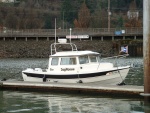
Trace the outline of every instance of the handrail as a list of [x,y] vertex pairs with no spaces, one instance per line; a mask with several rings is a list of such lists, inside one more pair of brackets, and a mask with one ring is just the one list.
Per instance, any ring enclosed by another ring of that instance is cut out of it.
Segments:
[[116,58],[121,57],[119,58],[124,57],[130,56],[128,55],[130,54],[125,54],[123,55],[119,55],[110,57],[102,58],[100,59],[107,59]]
[[[107,30],[107,28],[74,28],[72,31],[72,35],[86,35],[84,34],[89,35],[114,35],[114,36],[116,35],[115,32],[118,31],[124,30],[125,32],[122,34],[120,35],[142,35],[143,33],[143,29],[142,27],[140,28],[124,28],[120,29],[114,28],[110,28],[110,31]],[[55,29],[25,29],[23,30],[1,30],[0,32],[0,36],[5,36],[9,35],[14,36],[53,36],[54,38],[55,34]],[[57,29],[56,32],[57,32],[57,36],[63,35],[64,36],[68,35],[69,34],[69,30],[67,29]]]
[[[115,58],[115,64],[117,64],[117,62],[116,62],[118,58],[123,58],[129,56],[129,54],[125,54],[123,55],[119,55],[110,57],[102,58],[100,59],[99,64],[97,68],[97,71],[100,65],[102,60],[110,59]],[[118,64],[117,67],[118,69]]]
[[71,47],[71,51],[78,51],[77,48],[77,46],[73,43],[55,43],[51,44],[51,49],[50,47],[51,51],[51,55],[55,54],[57,51],[56,45],[70,45]]

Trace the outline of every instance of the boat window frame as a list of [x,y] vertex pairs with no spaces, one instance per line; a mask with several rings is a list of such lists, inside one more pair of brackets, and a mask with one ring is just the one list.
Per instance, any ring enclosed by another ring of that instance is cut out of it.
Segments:
[[[97,63],[98,61],[98,55],[89,55],[90,64],[91,63]],[[91,58],[92,57],[94,56],[96,60],[97,61],[92,61]]]
[[[74,65],[77,65],[77,58],[72,56],[69,57],[69,56],[66,57],[60,57],[60,62],[60,66],[67,65],[72,65],[70,66]],[[70,58],[75,60],[75,62],[73,63],[68,62],[70,63],[68,64],[61,64],[62,63],[62,59],[65,58]]]
[[[50,61],[51,66],[58,66],[59,65],[59,57],[51,57],[51,63]],[[57,59],[56,58],[58,59],[57,62],[57,64],[53,65],[55,64],[52,64],[53,59]]]
[[[79,61],[79,64],[87,64],[91,61],[89,61],[89,56],[87,55],[82,55],[78,57]],[[81,57],[83,57],[86,56],[87,57],[85,62],[81,61],[80,60]],[[87,61],[88,61],[88,62],[87,63]],[[81,63],[82,62],[84,63]]]
[[101,55],[98,55],[97,58],[97,60],[100,64],[101,60]]

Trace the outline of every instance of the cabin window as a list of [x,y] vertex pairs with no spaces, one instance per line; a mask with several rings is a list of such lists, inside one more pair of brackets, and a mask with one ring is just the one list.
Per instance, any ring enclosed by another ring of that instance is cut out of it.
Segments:
[[90,56],[90,62],[97,62],[97,57],[93,55],[94,56]]
[[60,65],[76,65],[76,58],[63,57],[65,58],[61,58],[61,62]]
[[89,63],[88,56],[80,56],[79,58],[79,62],[80,64],[84,64]]
[[59,58],[52,58],[51,63],[51,65],[58,65]]

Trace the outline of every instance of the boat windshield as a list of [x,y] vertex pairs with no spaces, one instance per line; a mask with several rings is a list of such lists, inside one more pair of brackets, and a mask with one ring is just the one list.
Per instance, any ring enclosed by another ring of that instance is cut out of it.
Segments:
[[61,65],[76,65],[77,64],[76,59],[77,58],[69,57],[65,57],[61,58],[60,66]]

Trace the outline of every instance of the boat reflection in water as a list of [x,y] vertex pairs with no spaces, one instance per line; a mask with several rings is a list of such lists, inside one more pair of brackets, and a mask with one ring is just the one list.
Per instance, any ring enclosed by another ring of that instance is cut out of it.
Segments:
[[112,98],[96,96],[74,95],[70,94],[68,95],[64,94],[44,93],[26,92],[18,92],[4,91],[0,91],[0,100],[1,98],[0,111],[2,113],[22,112],[39,113],[88,113],[86,112],[91,113],[142,113],[146,112],[143,110],[146,109],[148,111],[150,111],[150,107],[146,106],[144,106],[144,102],[142,100],[130,99]]

